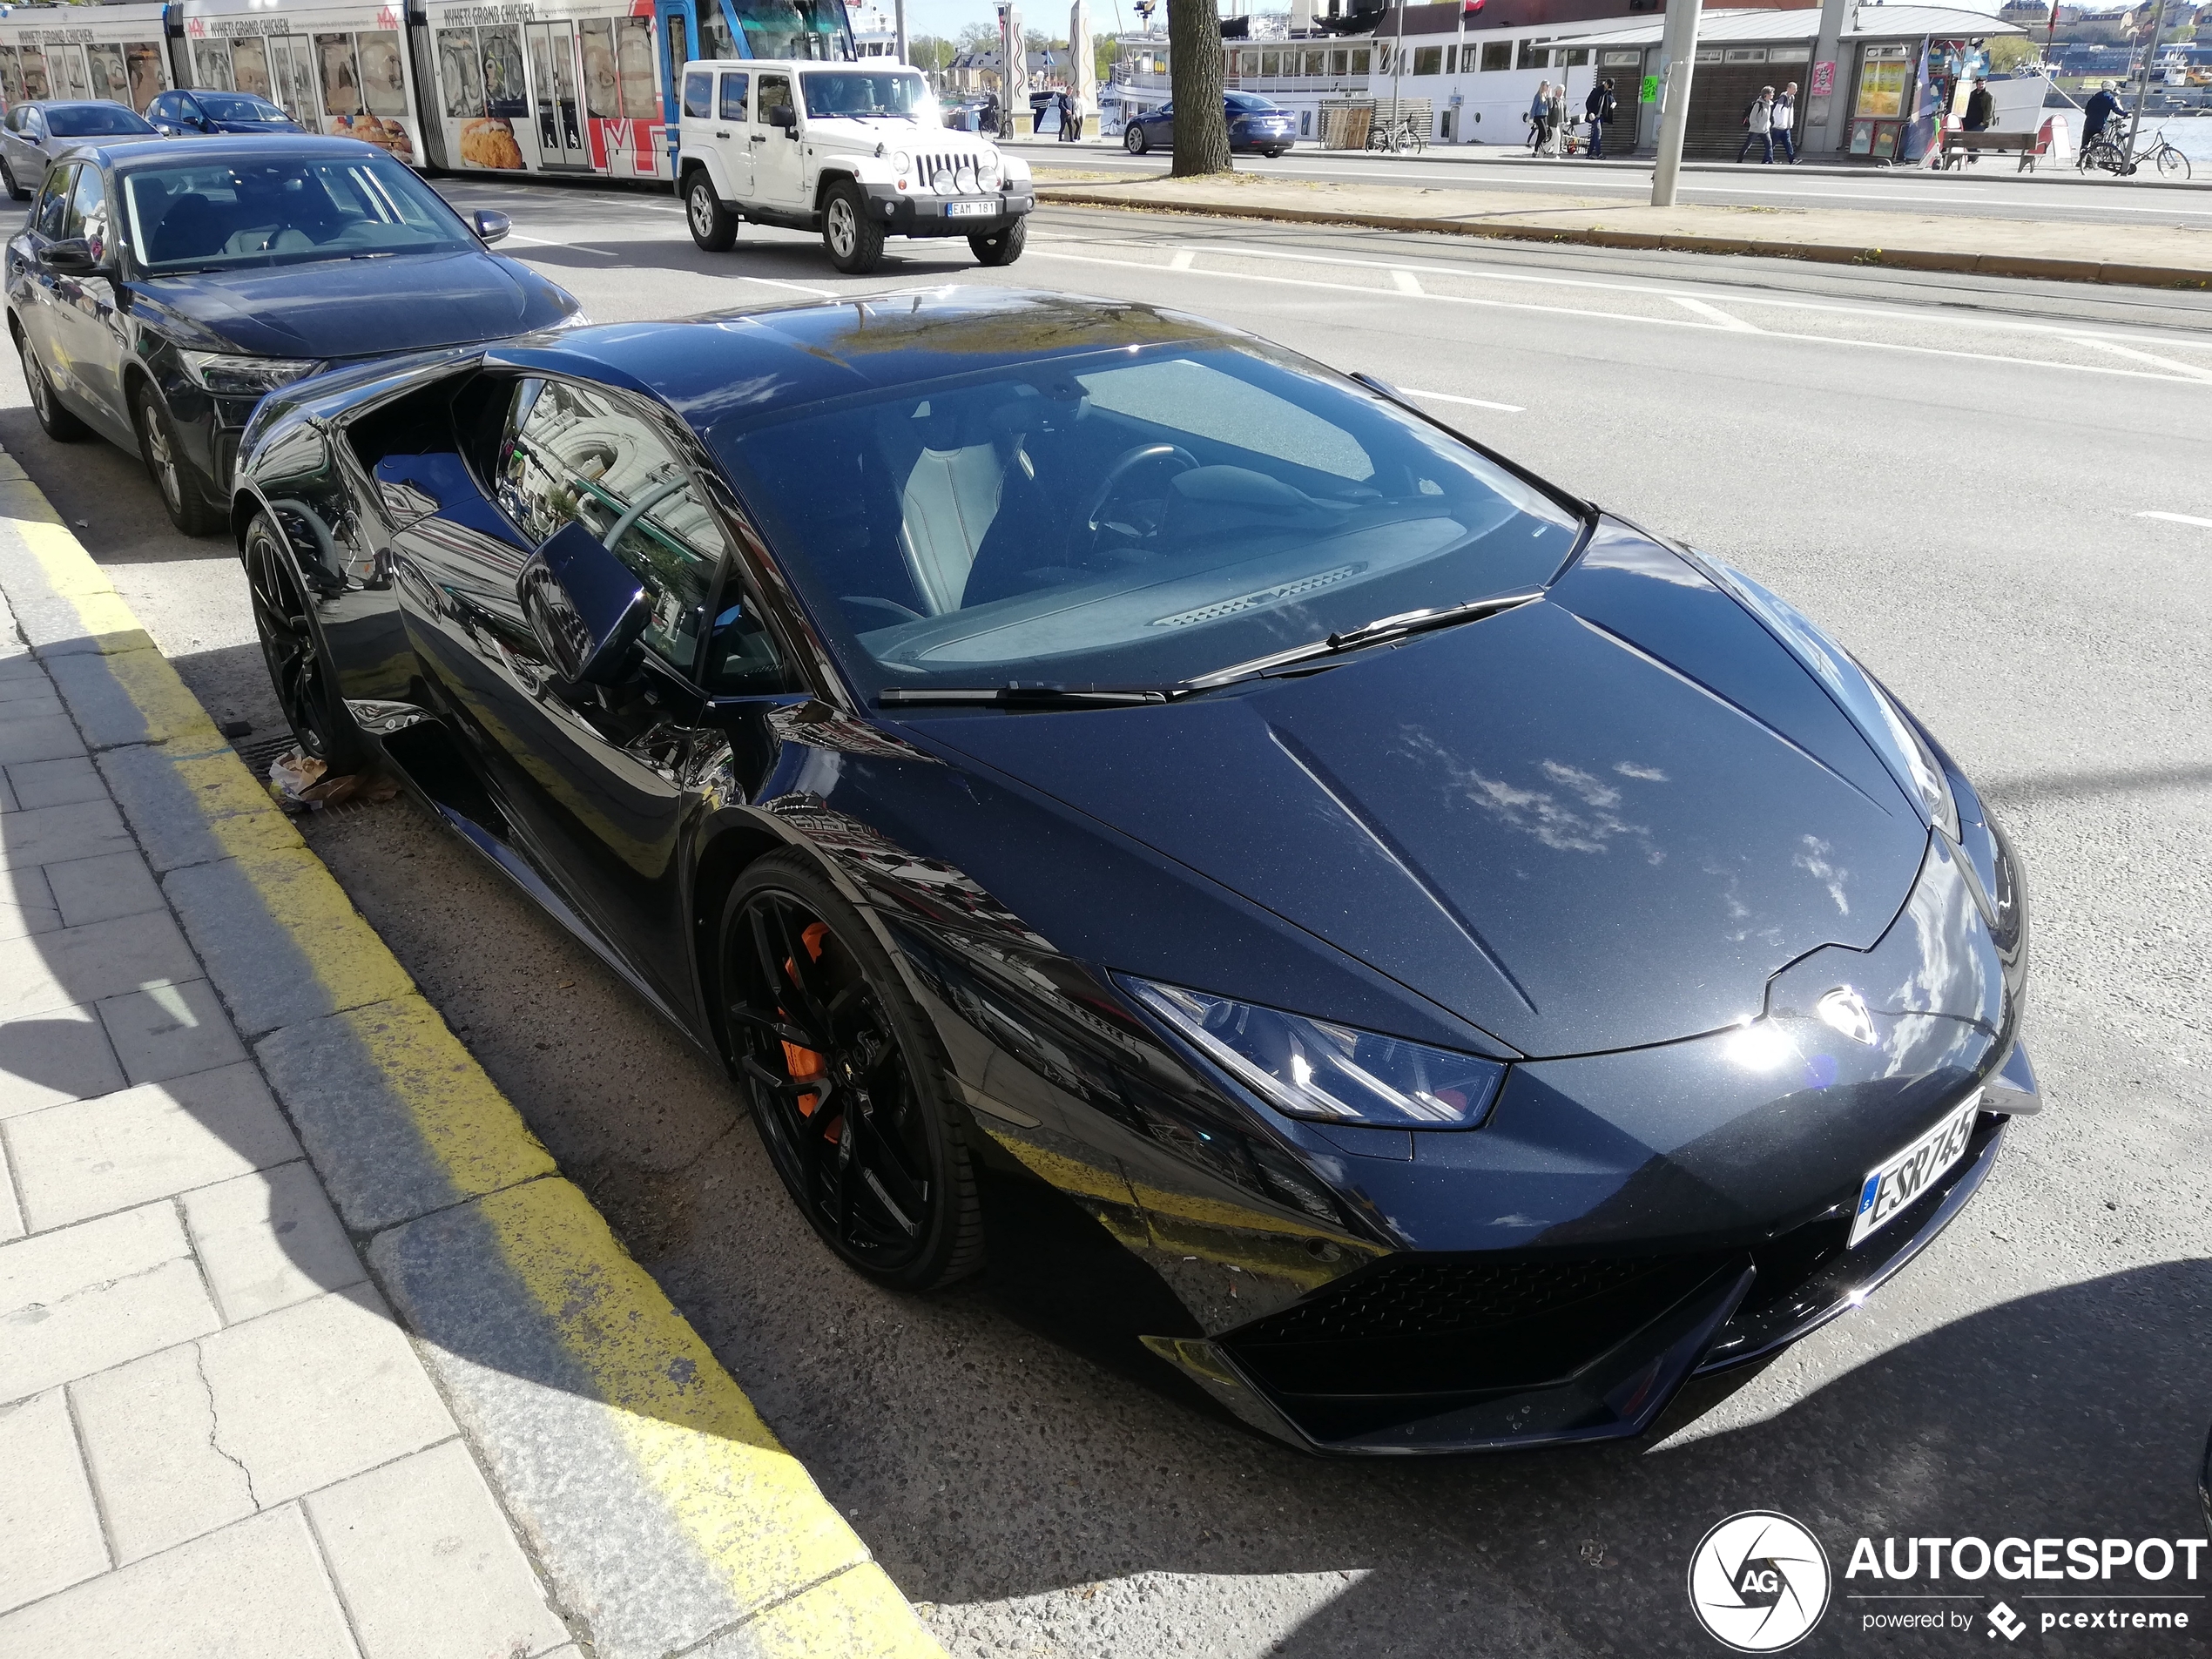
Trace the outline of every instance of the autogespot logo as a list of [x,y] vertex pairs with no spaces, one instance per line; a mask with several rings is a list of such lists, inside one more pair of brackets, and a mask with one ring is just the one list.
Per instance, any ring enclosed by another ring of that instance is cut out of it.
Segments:
[[1746,1653],[1771,1653],[1791,1647],[1813,1629],[1827,1607],[1831,1593],[1831,1568],[1819,1541],[1800,1523],[1778,1513],[1750,1510],[1730,1517],[1710,1530],[1694,1552],[1688,1577],[1691,1608],[1707,1632],[1730,1648]]

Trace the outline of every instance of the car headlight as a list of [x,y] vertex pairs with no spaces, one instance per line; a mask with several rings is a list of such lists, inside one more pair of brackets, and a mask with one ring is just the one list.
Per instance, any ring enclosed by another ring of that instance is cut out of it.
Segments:
[[325,366],[319,361],[280,359],[254,355],[219,354],[184,350],[178,354],[188,373],[202,388],[219,395],[258,396],[317,372]]
[[1291,1116],[1331,1123],[1400,1129],[1464,1129],[1480,1123],[1506,1071],[1500,1062],[1129,976],[1116,975],[1120,984],[1175,1032],[1277,1110]]
[[1960,833],[1958,811],[1946,774],[1913,723],[1848,651],[1830,640],[1800,611],[1742,572],[1705,554],[1697,556],[1734,596],[1764,622],[1836,698],[1858,729],[1920,801],[1930,823],[1957,842]]
[[908,152],[902,150],[893,152],[891,158],[894,171],[901,175],[907,173],[911,166],[911,158]]

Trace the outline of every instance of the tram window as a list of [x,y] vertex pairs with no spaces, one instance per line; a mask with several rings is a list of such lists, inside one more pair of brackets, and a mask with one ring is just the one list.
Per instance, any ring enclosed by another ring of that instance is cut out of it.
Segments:
[[587,114],[596,118],[617,118],[622,115],[619,82],[610,18],[585,19],[577,24],[583,67],[583,88]]
[[719,119],[741,123],[747,118],[746,112],[749,78],[746,73],[724,74],[720,80],[719,104]]
[[438,75],[442,92],[446,117],[456,118],[480,118],[485,113],[482,71],[475,32],[473,29],[441,30],[436,36]]
[[740,57],[719,4],[710,0],[698,7],[698,24],[701,57],[717,59],[730,59]]
[[686,74],[684,80],[683,112],[686,118],[706,118],[711,115],[711,74],[705,71],[694,71]]
[[654,69],[653,21],[651,17],[629,17],[616,19],[616,63],[621,84],[624,115],[628,118],[657,121],[662,119],[658,82]]

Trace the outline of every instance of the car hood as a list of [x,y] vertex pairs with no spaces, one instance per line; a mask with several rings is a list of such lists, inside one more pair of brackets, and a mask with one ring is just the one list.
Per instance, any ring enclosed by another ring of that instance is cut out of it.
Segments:
[[276,356],[335,360],[371,354],[397,353],[500,338],[558,322],[564,310],[557,287],[482,251],[464,250],[452,254],[316,261],[263,268],[152,278],[136,285],[136,293],[181,320],[213,333],[241,352]]
[[252,120],[226,119],[209,122],[210,131],[235,134],[248,134],[304,132],[305,129],[294,122],[273,120],[259,121]]
[[[1264,681],[1166,706],[1088,712],[937,714],[908,728],[1089,816],[1248,899],[1529,1056],[1592,1053],[1676,1039],[1758,1016],[1771,975],[1824,944],[1869,948],[1898,914],[1927,849],[1927,827],[1879,757],[1813,678],[1750,614],[1682,557],[1611,523],[1542,602],[1361,655],[1317,676]],[[1227,981],[1194,988],[1238,995]]]

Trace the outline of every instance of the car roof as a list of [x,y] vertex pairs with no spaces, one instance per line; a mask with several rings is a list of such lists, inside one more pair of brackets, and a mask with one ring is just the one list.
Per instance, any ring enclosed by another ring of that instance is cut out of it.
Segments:
[[130,171],[134,165],[158,161],[177,165],[261,159],[338,158],[388,155],[389,152],[361,140],[307,135],[260,135],[247,134],[196,138],[185,140],[136,137],[116,144],[81,146],[79,155],[97,156],[105,165]]
[[532,370],[604,381],[658,397],[700,429],[751,421],[837,397],[933,381],[1012,365],[1164,343],[1229,343],[1246,338],[1235,329],[1139,303],[1019,289],[950,287],[871,297],[772,304],[672,321],[602,325],[494,348],[488,361]]

